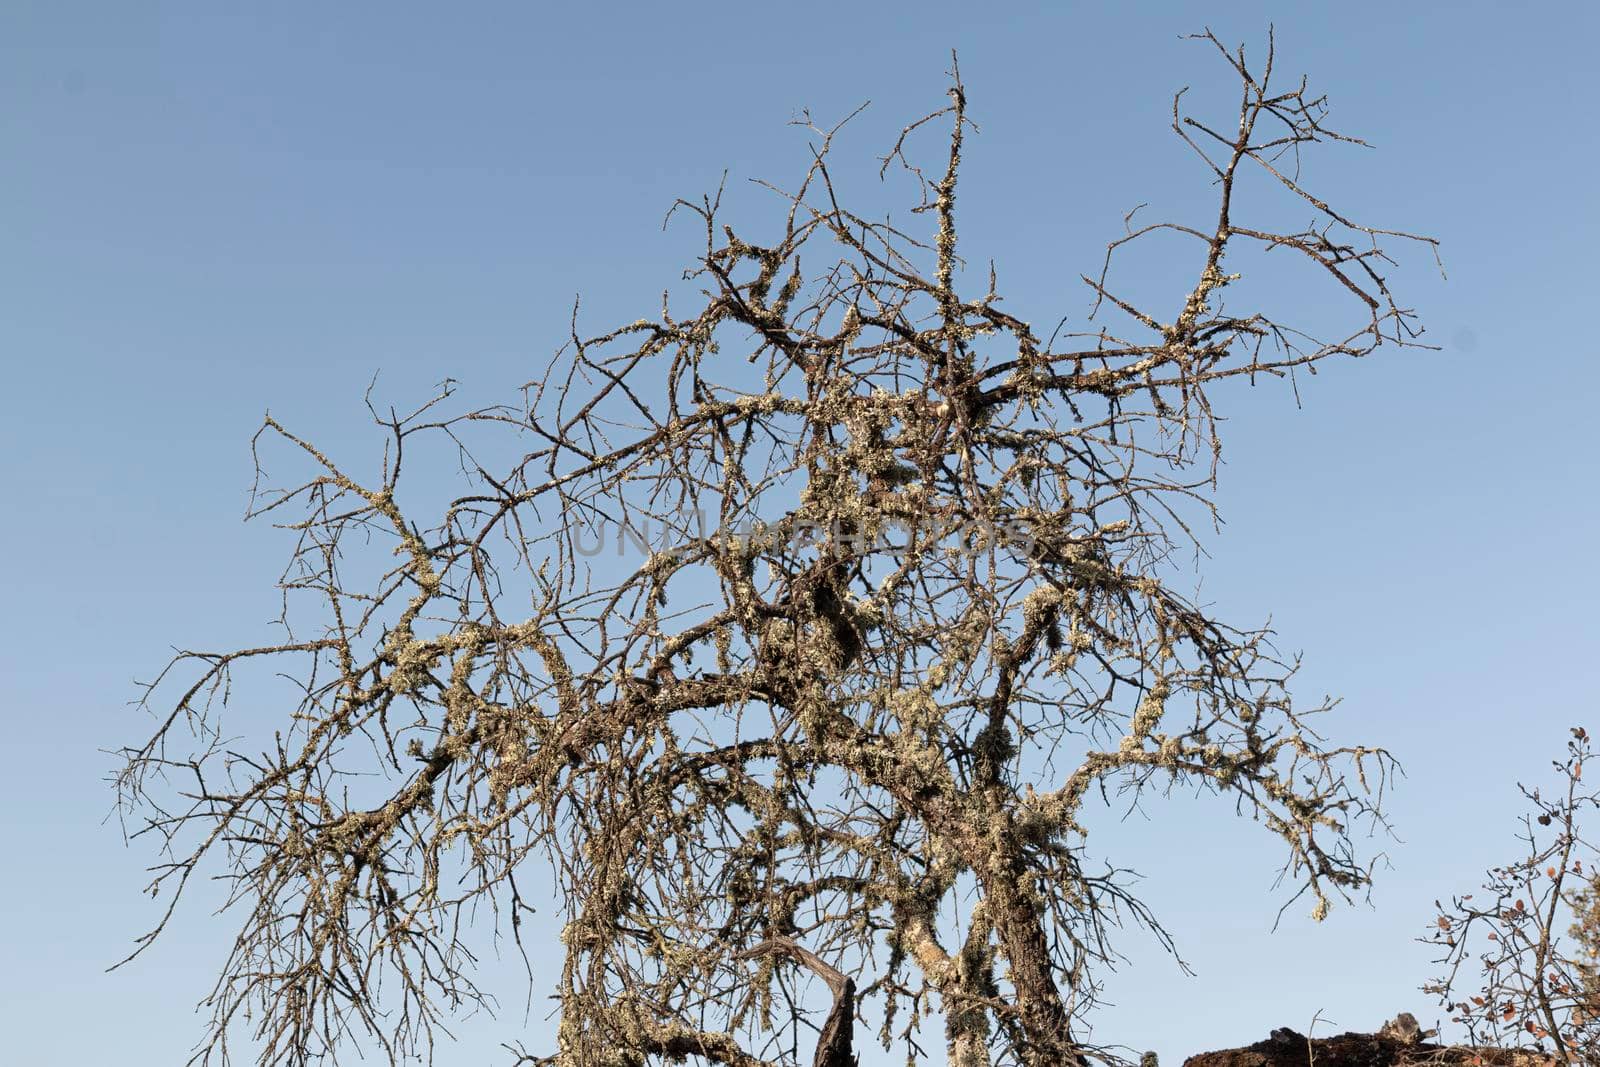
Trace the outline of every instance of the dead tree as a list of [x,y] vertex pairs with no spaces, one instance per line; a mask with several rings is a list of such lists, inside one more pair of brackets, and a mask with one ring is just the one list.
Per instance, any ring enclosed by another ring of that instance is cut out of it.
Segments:
[[[920,1058],[919,1023],[936,1006],[953,1063],[1050,1065],[1110,1054],[1079,1041],[1119,924],[1144,923],[1171,945],[1121,873],[1090,849],[1084,808],[1101,793],[1198,788],[1228,794],[1287,847],[1286,870],[1320,915],[1369,881],[1348,831],[1373,816],[1390,760],[1380,749],[1324,743],[1287,689],[1293,671],[1262,629],[1231,627],[1185,597],[1174,561],[1210,514],[1218,441],[1211,394],[1416,340],[1411,315],[1390,295],[1386,242],[1424,240],[1355,223],[1301,183],[1301,153],[1345,138],[1326,126],[1324,100],[1205,34],[1238,82],[1238,112],[1214,123],[1173,108],[1173,129],[1217,193],[1210,218],[1129,228],[1085,282],[1096,322],[1044,336],[1002,304],[995,270],[971,271],[958,252],[959,169],[973,127],[957,70],[947,106],[907,127],[882,163],[885,177],[914,187],[914,229],[851,212],[829,166],[838,130],[814,130],[813,159],[764,237],[735,232],[714,197],[676,207],[704,236],[693,302],[591,337],[579,333],[517,405],[443,415],[446,394],[411,414],[374,415],[391,440],[382,469],[360,475],[269,416],[257,438],[306,464],[305,479],[259,488],[253,513],[278,519],[299,538],[284,579],[286,641],[227,653],[183,652],[150,690],[165,710],[150,741],[130,749],[119,786],[135,826],[166,850],[151,890],[172,900],[203,870],[226,878],[243,925],[211,995],[206,1062],[246,1032],[262,1064],[301,1064],[359,1041],[393,1061],[430,1053],[436,1028],[454,1008],[480,1002],[469,949],[491,915],[521,941],[530,885],[550,877],[564,903],[557,1046],[538,1063],[593,1067],[692,1058],[740,1067],[791,1062],[779,1038],[798,1012],[787,961],[825,977],[834,995],[816,1063],[848,1060],[858,1002],[883,1016],[879,1039]],[[1309,267],[1309,298],[1350,313],[1344,328],[1322,340],[1256,306],[1241,275],[1269,256]],[[1193,281],[1158,309],[1123,297],[1112,268],[1148,239],[1187,241]],[[272,723],[220,721],[235,672],[258,663],[296,681],[293,707]],[[401,471],[429,440],[458,451],[468,485],[429,519]],[[1311,216],[1304,229],[1274,228],[1245,210],[1245,182]],[[653,551],[623,573],[595,539],[646,531]],[[918,169],[916,143],[942,128],[937,166]]]

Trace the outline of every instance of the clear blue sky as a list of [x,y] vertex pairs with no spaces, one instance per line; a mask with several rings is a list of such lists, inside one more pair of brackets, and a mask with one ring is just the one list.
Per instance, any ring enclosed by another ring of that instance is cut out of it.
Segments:
[[[247,441],[265,409],[336,451],[372,448],[360,395],[376,370],[385,400],[414,400],[446,374],[463,382],[466,402],[495,399],[529,378],[564,337],[571,298],[581,291],[594,324],[649,315],[696,246],[689,227],[660,231],[670,201],[714,188],[719,176],[789,178],[804,161],[804,141],[784,124],[804,106],[827,118],[874,101],[849,153],[881,152],[884,133],[941,102],[949,49],[956,46],[978,122],[963,212],[968,254],[998,259],[1014,305],[1036,321],[1088,310],[1076,282],[1134,203],[1182,200],[1201,178],[1164,128],[1173,90],[1223,83],[1216,61],[1177,36],[1208,21],[1202,6],[1058,4],[985,15],[975,3],[742,5],[86,4],[6,2],[0,5],[0,473],[9,609],[0,620],[0,702],[11,731],[0,821],[5,856],[0,1012],[10,1063],[44,1066],[113,1056],[121,1067],[179,1063],[200,1029],[192,1010],[233,928],[194,911],[135,969],[102,974],[156,914],[137,894],[148,852],[121,847],[100,750],[141,737],[148,723],[125,704],[174,645],[219,647],[268,637],[285,538],[240,518],[251,476]],[[1208,19],[1222,37],[1256,43],[1276,16],[1281,60],[1332,94],[1335,121],[1378,147],[1328,158],[1313,173],[1364,217],[1442,237],[1449,282],[1417,264],[1396,274],[1442,351],[1387,354],[1303,382],[1301,411],[1283,389],[1229,392],[1222,497],[1229,526],[1211,542],[1205,592],[1240,622],[1272,616],[1285,649],[1306,651],[1300,694],[1345,696],[1336,737],[1387,743],[1407,765],[1390,806],[1400,834],[1369,907],[1340,908],[1319,928],[1294,913],[1274,935],[1273,842],[1216,805],[1158,804],[1147,821],[1105,825],[1095,844],[1136,867],[1199,976],[1187,979],[1134,940],[1098,1036],[1160,1050],[1164,1059],[1251,1041],[1321,1012],[1339,1028],[1370,1028],[1402,1008],[1429,1019],[1427,952],[1412,943],[1439,898],[1512,851],[1515,777],[1537,778],[1575,721],[1597,727],[1594,425],[1597,391],[1594,5],[1342,4],[1303,8],[1228,4]],[[460,1062],[481,1062],[501,1038],[544,1044],[511,987],[503,1020],[465,1022]]]

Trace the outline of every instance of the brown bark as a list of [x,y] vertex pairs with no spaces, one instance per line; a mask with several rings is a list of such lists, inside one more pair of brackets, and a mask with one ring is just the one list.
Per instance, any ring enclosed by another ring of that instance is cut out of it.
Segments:
[[836,969],[788,937],[772,937],[739,954],[743,959],[772,953],[785,955],[811,970],[827,983],[834,996],[834,1005],[820,1033],[813,1061],[813,1067],[857,1067],[857,1059],[853,1052],[853,1036],[855,1016],[856,990],[854,980]]
[[1088,1066],[1071,1034],[1070,1019],[1053,972],[1050,949],[1041,920],[1041,912],[1026,883],[1033,876],[1015,846],[1003,846],[986,869],[979,869],[988,909],[1004,955],[1010,966],[1010,980],[1027,1045],[1021,1052],[1028,1067],[1055,1067],[1064,1063]]

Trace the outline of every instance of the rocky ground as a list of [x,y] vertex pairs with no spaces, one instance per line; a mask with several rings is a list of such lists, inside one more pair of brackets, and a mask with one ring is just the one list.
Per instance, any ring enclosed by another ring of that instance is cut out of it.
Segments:
[[1244,1048],[1198,1054],[1184,1061],[1184,1067],[1408,1067],[1426,1065],[1470,1065],[1474,1067],[1551,1067],[1560,1061],[1548,1056],[1518,1051],[1441,1046],[1417,1039],[1415,1035],[1397,1036],[1351,1033],[1325,1038],[1310,1039],[1289,1029],[1280,1029],[1268,1039]]

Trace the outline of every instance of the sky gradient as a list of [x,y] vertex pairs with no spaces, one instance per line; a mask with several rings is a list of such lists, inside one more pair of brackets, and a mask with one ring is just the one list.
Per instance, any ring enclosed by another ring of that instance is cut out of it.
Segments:
[[[747,178],[791,179],[806,164],[806,138],[786,124],[806,107],[824,122],[873,101],[840,153],[871,162],[904,123],[941,105],[950,48],[956,48],[976,121],[960,213],[968,256],[997,261],[1015,313],[1083,325],[1090,302],[1081,284],[1133,205],[1187,205],[1206,180],[1166,128],[1174,91],[1231,90],[1216,59],[1178,36],[1205,26],[1257,48],[1275,17],[1280,62],[1331,95],[1334,125],[1374,144],[1314,159],[1311,182],[1365,220],[1440,237],[1448,282],[1419,254],[1393,275],[1438,346],[1334,365],[1299,386],[1227,390],[1221,533],[1207,538],[1203,593],[1231,620],[1273,622],[1283,650],[1305,650],[1300,696],[1342,695],[1334,739],[1386,744],[1406,766],[1389,802],[1397,832],[1369,906],[1340,907],[1319,927],[1293,908],[1275,934],[1275,842],[1219,804],[1174,800],[1096,828],[1095,846],[1147,875],[1148,896],[1197,974],[1187,978],[1134,934],[1096,1036],[1181,1056],[1258,1040],[1277,1026],[1371,1029],[1400,1010],[1439,1014],[1417,988],[1432,972],[1419,936],[1438,897],[1472,888],[1483,867],[1514,855],[1515,780],[1543,781],[1572,724],[1600,729],[1591,676],[1600,657],[1592,551],[1600,525],[1593,460],[1597,357],[1593,5],[1345,4],[1278,12],[1268,5],[1049,5],[990,14],[969,3],[617,6],[7,3],[0,4],[0,467],[11,608],[0,621],[0,708],[15,732],[3,792],[5,954],[0,1007],[14,1064],[73,1064],[113,1054],[120,1067],[181,1063],[201,1030],[194,1011],[234,926],[190,907],[165,941],[130,969],[103,974],[157,915],[138,893],[150,852],[121,845],[103,750],[144,738],[150,721],[127,704],[175,646],[220,648],[268,639],[287,535],[241,518],[251,477],[249,439],[265,410],[336,455],[371,456],[378,440],[360,401],[375,373],[385,402],[414,403],[446,375],[461,381],[461,407],[507,398],[564,341],[575,294],[592,327],[651,315],[698,248],[692,227],[660,225],[671,201],[714,189],[726,169],[739,218],[763,217]],[[469,1019],[440,1063],[483,1062],[503,1039],[544,1046],[543,1008],[526,1024],[515,983],[499,1020]],[[864,1066],[899,1061],[867,1049]]]

